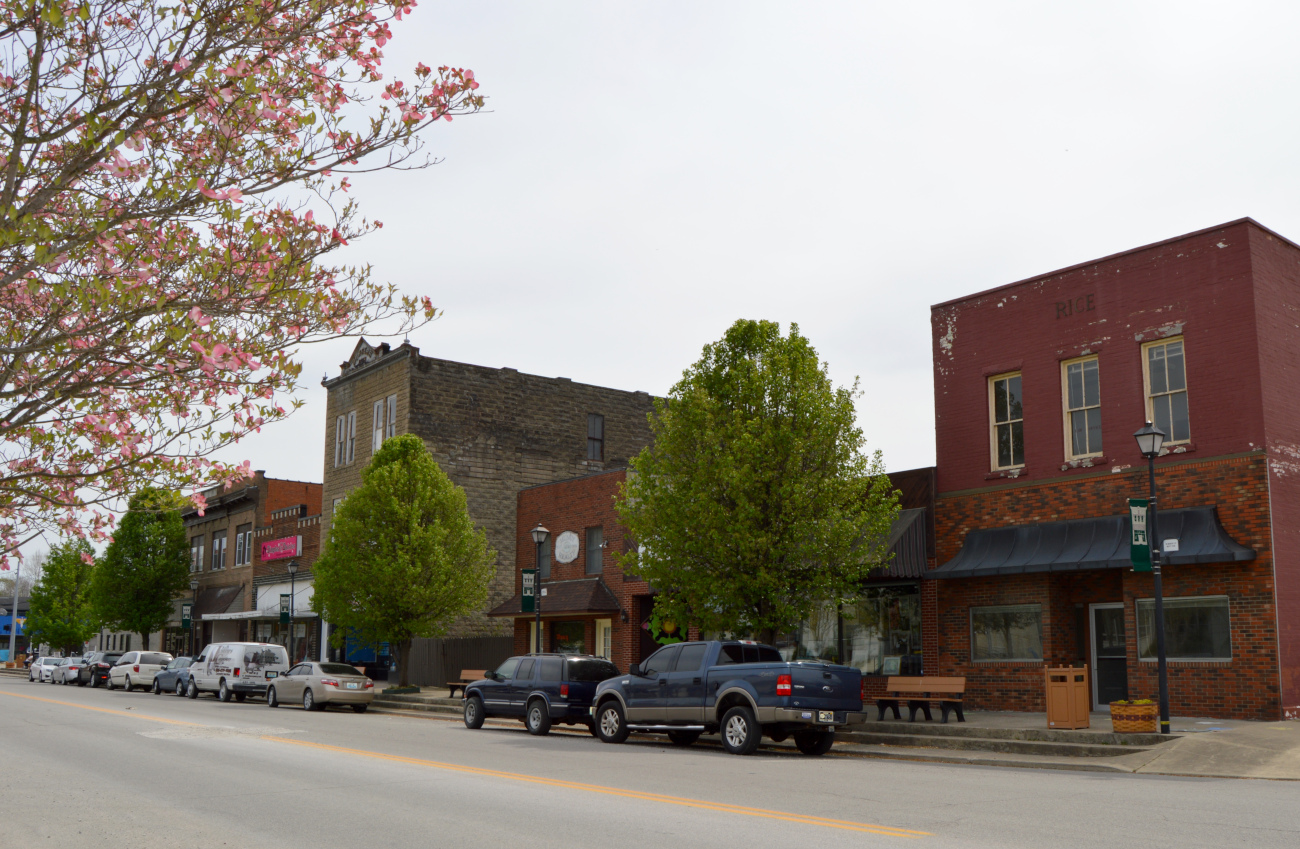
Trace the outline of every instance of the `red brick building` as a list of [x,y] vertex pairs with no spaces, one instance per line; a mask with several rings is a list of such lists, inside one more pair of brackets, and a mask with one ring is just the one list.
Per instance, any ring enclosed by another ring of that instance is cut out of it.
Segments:
[[1043,710],[1042,664],[1085,664],[1092,668],[1095,706],[1123,697],[1152,697],[1156,690],[1151,575],[1129,569],[1127,499],[1147,495],[1147,466],[1132,435],[1149,418],[1169,435],[1156,465],[1161,539],[1179,539],[1180,551],[1166,556],[1164,574],[1171,710],[1177,714],[1276,720],[1300,705],[1300,404],[1296,378],[1300,362],[1300,247],[1246,218],[935,306],[932,311],[937,453],[935,524],[937,564],[922,589],[925,673],[967,676],[967,703],[986,709]]

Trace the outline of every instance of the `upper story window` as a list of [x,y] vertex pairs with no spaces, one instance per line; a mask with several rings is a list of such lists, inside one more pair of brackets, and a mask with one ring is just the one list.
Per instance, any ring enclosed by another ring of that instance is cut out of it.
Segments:
[[602,527],[592,527],[586,529],[586,542],[585,575],[597,575],[602,573],[603,567],[603,554],[604,544]]
[[396,435],[397,403],[397,398],[396,394],[387,396],[386,403],[386,424],[384,434],[384,439],[391,438]]
[[1165,433],[1167,443],[1185,442],[1190,440],[1190,432],[1184,354],[1184,344],[1182,338],[1174,338],[1144,345],[1145,376],[1148,418]]
[[204,536],[198,536],[191,539],[190,552],[190,572],[202,572],[204,563]]
[[346,416],[338,416],[336,419],[334,453],[334,466],[337,467],[344,465],[346,437]]
[[375,402],[373,407],[372,428],[372,451],[378,451],[386,439],[395,436],[396,420],[396,395],[389,395],[386,399],[382,399]]
[[235,567],[251,564],[252,560],[253,543],[252,538],[252,523],[240,525],[236,528],[235,541]]
[[604,424],[604,418],[602,414],[588,414],[587,451],[587,460],[603,460]]
[[995,469],[1006,469],[1024,466],[1023,415],[1021,396],[1021,374],[1015,373],[996,376],[989,380],[989,391],[991,430],[990,434],[992,462]]
[[372,425],[372,451],[377,451],[381,448],[384,438],[385,414],[385,403],[382,399],[375,402],[373,406]]
[[213,532],[212,539],[213,544],[212,549],[211,570],[215,571],[225,568],[225,562],[224,558],[226,550],[227,538],[227,532],[223,530]]
[[1099,393],[1099,374],[1098,359],[1094,357],[1063,363],[1063,373],[1065,410],[1066,454],[1069,459],[1098,456],[1102,453],[1101,413]]

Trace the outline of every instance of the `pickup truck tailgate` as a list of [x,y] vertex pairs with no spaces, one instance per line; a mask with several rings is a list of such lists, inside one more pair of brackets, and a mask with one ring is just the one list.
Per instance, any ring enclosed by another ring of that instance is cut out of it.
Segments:
[[861,688],[861,673],[852,667],[822,664],[792,663],[790,667],[792,676],[792,696],[794,704],[806,698],[820,709],[842,711],[862,711]]

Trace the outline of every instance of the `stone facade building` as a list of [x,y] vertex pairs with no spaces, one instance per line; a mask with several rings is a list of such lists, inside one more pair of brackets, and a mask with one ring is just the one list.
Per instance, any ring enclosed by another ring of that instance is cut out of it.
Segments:
[[204,492],[207,504],[202,517],[195,508],[182,513],[190,543],[190,573],[199,586],[194,596],[193,625],[189,631],[180,628],[180,603],[192,600],[189,596],[177,600],[177,611],[165,638],[164,648],[176,654],[191,653],[214,641],[255,639],[258,632],[255,623],[271,614],[260,610],[255,586],[277,568],[261,561],[261,548],[282,516],[293,514],[295,527],[302,521],[302,545],[296,548],[298,561],[309,565],[319,547],[321,484],[269,478],[259,469],[248,483],[225,490],[219,487]]
[[456,623],[452,636],[509,635],[509,626],[484,614],[513,595],[517,532],[517,492],[527,487],[624,467],[651,440],[647,417],[652,410],[651,396],[644,392],[630,392],[521,373],[514,369],[477,366],[424,356],[411,344],[372,346],[362,339],[337,376],[322,381],[328,392],[324,477],[323,539],[327,539],[334,508],[360,483],[360,474],[386,437],[408,433],[419,435],[446,474],[466,492],[470,516],[497,552],[496,571],[485,610]]
[[1087,665],[1092,673],[1093,705],[1104,711],[1111,700],[1153,697],[1156,691],[1152,576],[1130,569],[1127,499],[1147,497],[1147,465],[1132,435],[1150,419],[1169,435],[1156,465],[1161,538],[1180,541],[1163,566],[1171,707],[1174,715],[1277,720],[1300,706],[1300,406],[1295,377],[1300,361],[1300,246],[1246,219],[1025,280],[932,308],[937,447],[936,568],[926,576],[923,616],[934,635],[924,645],[925,674],[966,676],[966,703],[981,709],[1044,710],[1043,664]]

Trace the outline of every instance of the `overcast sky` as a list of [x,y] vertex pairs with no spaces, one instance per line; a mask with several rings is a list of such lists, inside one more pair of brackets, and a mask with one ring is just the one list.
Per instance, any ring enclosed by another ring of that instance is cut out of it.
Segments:
[[[354,194],[385,229],[350,247],[346,260],[373,262],[376,277],[432,298],[446,315],[411,338],[426,355],[664,395],[688,365],[738,317],[797,322],[827,362],[837,385],[861,378],[860,425],[891,471],[934,462],[929,305],[1244,216],[1300,240],[1300,89],[1294,35],[1300,28],[1300,5],[1293,3],[1045,3],[599,2],[426,2],[395,27],[385,68],[406,79],[416,61],[472,68],[490,111],[439,125],[426,139],[442,163],[425,171],[358,177]],[[336,375],[353,339],[306,350],[305,409],[222,455],[283,477],[321,481],[325,425],[322,374]]]

